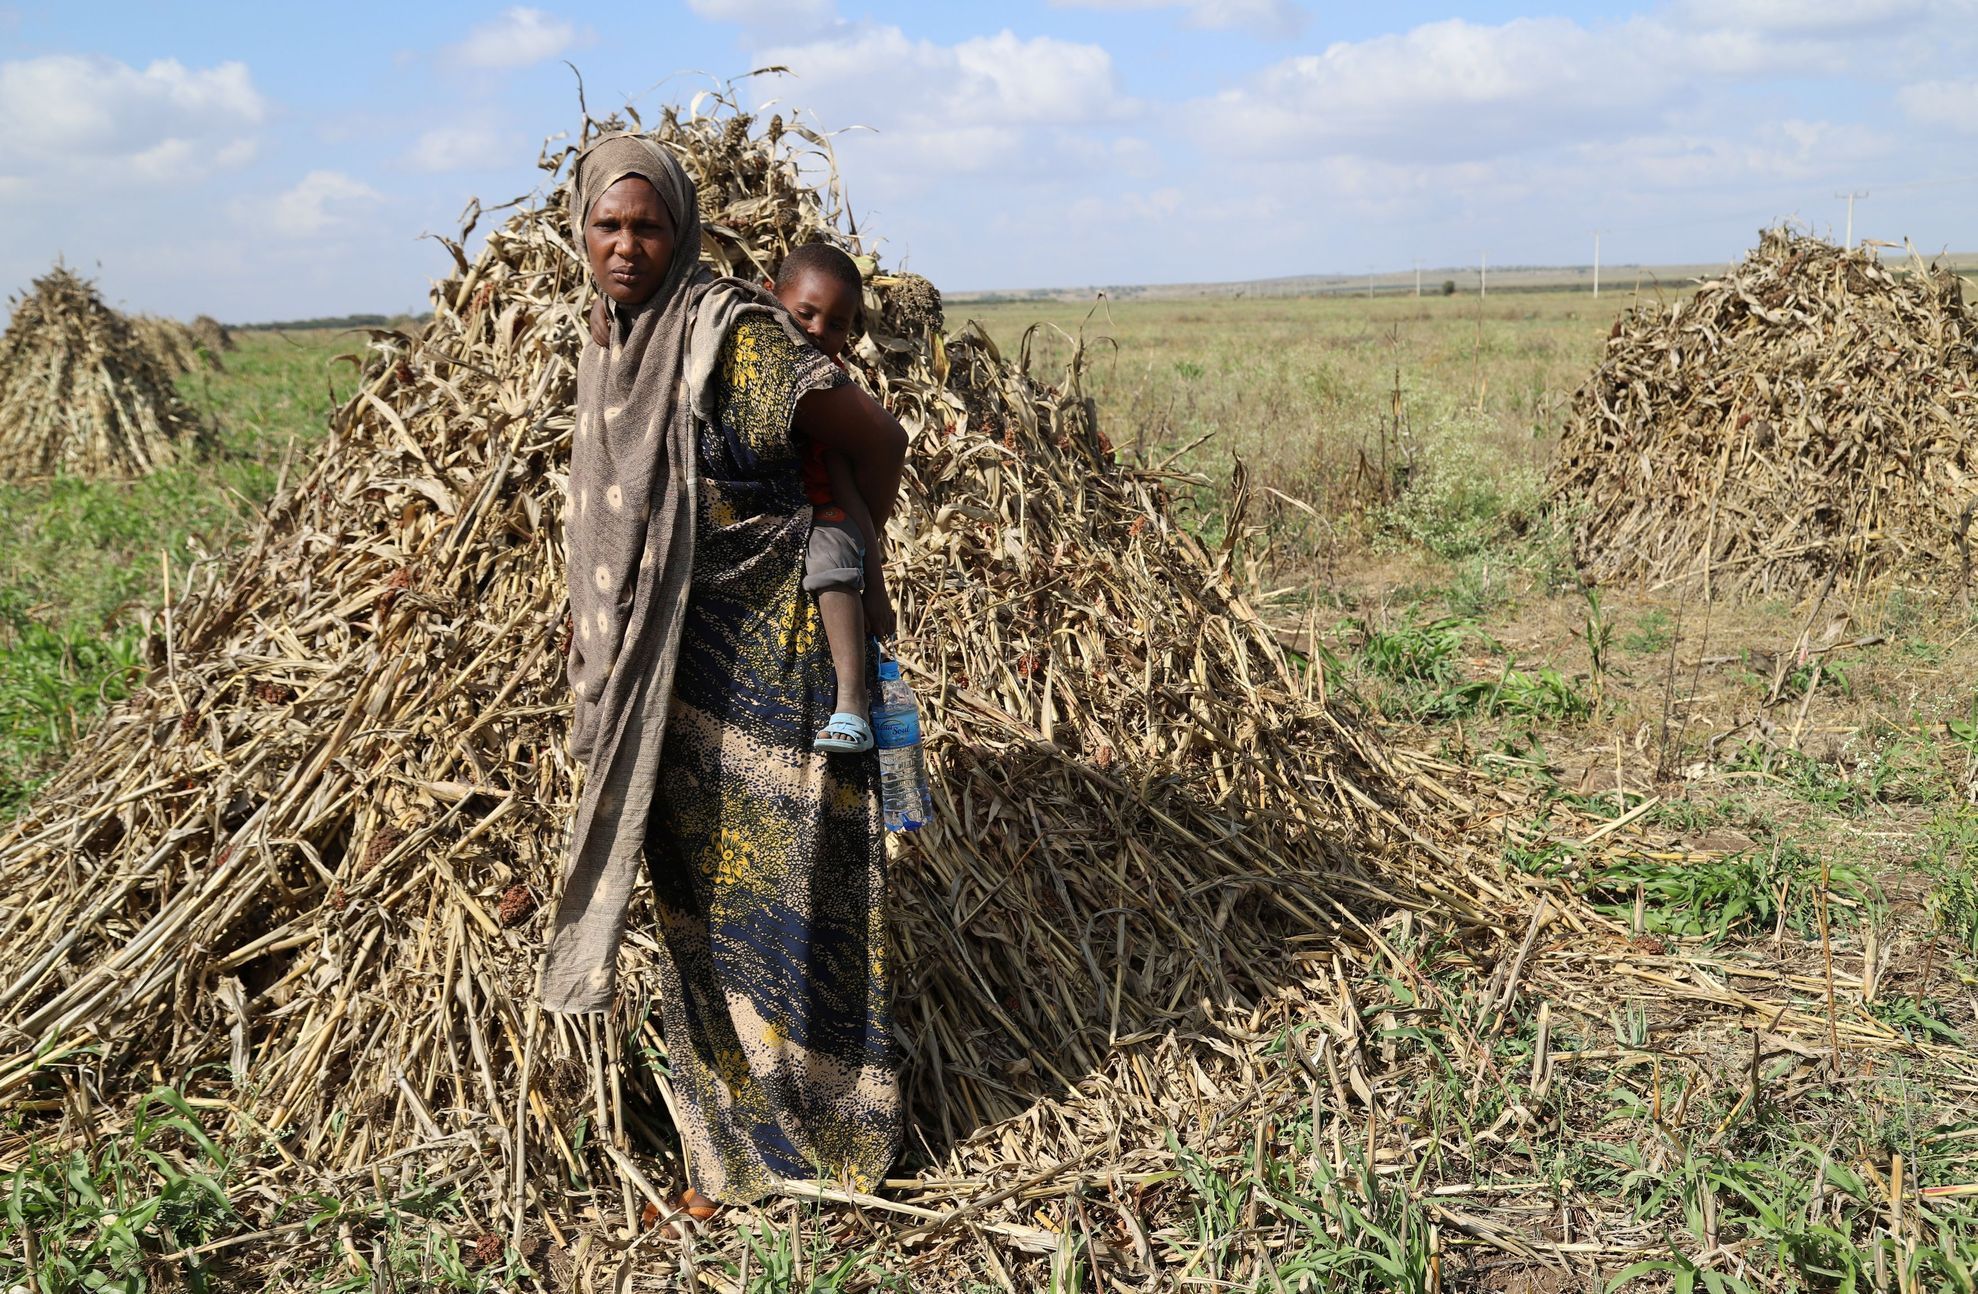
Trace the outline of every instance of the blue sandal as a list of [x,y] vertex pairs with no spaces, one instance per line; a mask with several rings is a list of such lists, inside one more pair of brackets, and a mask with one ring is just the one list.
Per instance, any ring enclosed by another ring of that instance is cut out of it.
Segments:
[[822,753],[854,754],[868,752],[874,748],[874,737],[869,723],[863,716],[848,712],[838,712],[833,714],[825,726],[816,735],[813,742],[814,751]]

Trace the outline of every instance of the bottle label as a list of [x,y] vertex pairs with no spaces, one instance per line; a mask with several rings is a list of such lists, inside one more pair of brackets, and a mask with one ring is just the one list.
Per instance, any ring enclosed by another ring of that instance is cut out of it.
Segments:
[[883,709],[874,714],[873,721],[876,744],[881,748],[896,749],[919,745],[921,734],[917,711],[903,708],[899,710]]

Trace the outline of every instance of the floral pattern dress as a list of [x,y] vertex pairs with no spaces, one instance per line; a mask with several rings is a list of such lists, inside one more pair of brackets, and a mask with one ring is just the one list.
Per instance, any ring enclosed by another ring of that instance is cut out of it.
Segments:
[[881,1178],[898,1150],[901,1114],[885,945],[887,881],[873,756],[821,755],[809,743],[833,709],[834,675],[814,599],[801,588],[811,510],[800,475],[803,441],[792,429],[797,399],[848,380],[827,357],[795,342],[770,318],[746,315],[724,343],[714,421],[699,426],[699,494],[693,577],[646,851],[655,891],[661,959],[662,1016],[682,1135],[696,1189],[720,1202],[757,1200],[781,1179],[828,1179],[866,1190]]

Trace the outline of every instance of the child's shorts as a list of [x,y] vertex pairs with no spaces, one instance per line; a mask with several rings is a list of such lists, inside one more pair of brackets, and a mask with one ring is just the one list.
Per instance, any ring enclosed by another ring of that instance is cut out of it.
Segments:
[[859,529],[839,512],[837,519],[814,518],[808,541],[803,589],[812,593],[839,590],[856,593],[863,593],[865,557],[863,537]]

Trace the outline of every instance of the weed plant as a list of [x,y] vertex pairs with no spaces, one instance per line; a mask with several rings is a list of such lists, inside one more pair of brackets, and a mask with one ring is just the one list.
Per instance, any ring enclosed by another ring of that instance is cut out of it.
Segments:
[[1978,809],[1959,805],[1938,815],[1925,830],[1928,847],[1922,867],[1933,883],[1927,904],[1937,927],[1969,956],[1978,957]]
[[1593,714],[1595,701],[1556,669],[1520,670],[1509,664],[1493,678],[1462,679],[1457,656],[1465,644],[1475,639],[1490,642],[1472,620],[1451,617],[1420,624],[1409,617],[1387,630],[1368,630],[1357,660],[1365,673],[1388,686],[1378,698],[1385,713],[1429,723],[1478,716],[1547,721],[1577,721]]
[[1667,650],[1673,636],[1673,622],[1668,613],[1660,608],[1654,608],[1642,614],[1634,629],[1620,637],[1619,644],[1623,650],[1636,655],[1655,655]]
[[1818,937],[1820,905],[1825,894],[1832,928],[1856,925],[1880,905],[1873,879],[1852,863],[1819,859],[1798,845],[1774,839],[1772,844],[1714,859],[1672,860],[1645,854],[1616,856],[1602,861],[1588,881],[1587,890],[1597,908],[1623,920],[1636,920],[1638,898],[1640,926],[1645,932],[1721,940],[1734,935],[1765,935],[1780,927],[1804,939]]
[[1796,799],[1806,804],[1835,812],[1848,813],[1858,812],[1865,803],[1863,791],[1838,768],[1792,748],[1776,748],[1761,740],[1742,744],[1724,766],[1732,771],[1757,773],[1777,781]]
[[1473,414],[1457,415],[1435,425],[1411,458],[1414,465],[1397,500],[1376,510],[1375,523],[1388,544],[1416,545],[1453,562],[1492,551],[1532,530],[1540,514],[1543,500],[1543,481],[1536,468],[1508,465],[1494,452]]

